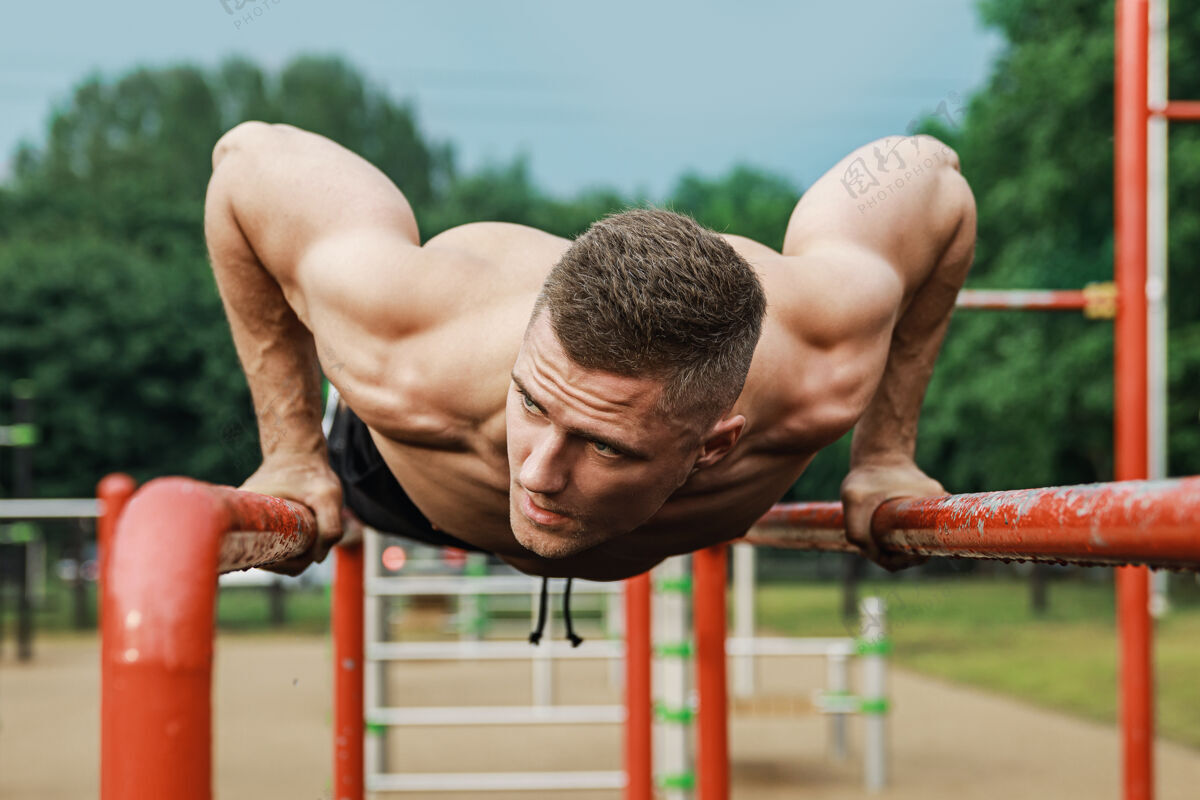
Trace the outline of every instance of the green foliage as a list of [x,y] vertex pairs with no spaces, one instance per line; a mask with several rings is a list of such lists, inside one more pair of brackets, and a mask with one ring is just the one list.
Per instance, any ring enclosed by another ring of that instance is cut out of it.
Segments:
[[143,480],[163,473],[183,473],[210,480],[230,480],[254,467],[255,437],[230,437],[242,419],[251,420],[249,399],[228,334],[222,325],[223,314],[204,262],[194,255],[165,266],[139,249],[82,234],[56,243],[25,238],[0,243],[0,356],[6,393],[13,377],[30,377],[36,389],[35,410],[43,436],[34,453],[38,489],[45,495],[87,495],[102,475],[118,466]]
[[[456,225],[487,219],[525,224],[565,237],[577,236],[599,217],[640,202],[601,188],[563,199],[548,196],[534,184],[525,158],[458,176],[450,146],[425,140],[410,106],[396,102],[339,59],[304,56],[270,76],[248,61],[233,58],[210,72],[189,66],[134,70],[113,80],[91,74],[51,116],[43,143],[19,147],[11,185],[0,188],[0,393],[16,379],[32,377],[38,389],[37,417],[46,435],[34,456],[40,494],[90,494],[98,476],[117,468],[141,479],[172,472],[235,485],[257,465],[257,441],[252,410],[206,260],[201,221],[212,146],[225,130],[246,119],[284,122],[321,133],[367,158],[401,187],[417,212],[425,239]],[[714,227],[778,245],[797,192],[783,180],[744,166],[715,181],[689,176],[681,180],[669,202]]]
[[[524,157],[462,175],[455,167],[452,147],[423,137],[414,111],[337,58],[304,56],[272,74],[241,58],[207,71],[191,66],[134,70],[115,79],[89,75],[51,116],[42,142],[23,145],[15,155],[13,179],[0,190],[0,394],[17,379],[30,376],[38,387],[37,416],[46,439],[35,454],[40,493],[86,494],[104,471],[128,468],[141,477],[173,471],[236,484],[257,461],[253,415],[205,257],[201,220],[212,145],[224,131],[246,118],[291,123],[323,134],[366,157],[402,188],[415,207],[425,240],[455,225],[482,220],[517,222],[570,238],[607,213],[645,202],[601,188],[558,199],[537,187]],[[1110,277],[1112,257],[1112,3],[982,0],[980,16],[1009,40],[986,86],[959,109],[929,117],[919,127],[955,146],[978,199],[980,232],[971,286],[1012,288],[1075,287]],[[954,492],[1111,478],[1111,325],[1070,315],[981,312],[956,315],[929,391],[917,459]],[[1177,125],[1170,139],[1171,356],[1171,471],[1200,473],[1200,264],[1189,257],[1200,248],[1200,217],[1191,205],[1200,176],[1200,131]],[[787,180],[744,164],[716,177],[682,175],[663,202],[706,225],[778,248],[798,192]],[[1179,7],[1171,19],[1172,97],[1200,97],[1200,62],[1185,56],[1200,49],[1200,9]],[[794,490],[796,496],[834,498],[846,467],[848,442],[845,438],[820,455]]]
[[694,217],[698,222],[719,232],[745,236],[778,250],[782,248],[785,231],[792,212],[801,193],[786,179],[746,165],[738,165],[720,179],[709,180],[694,174],[685,174],[676,184],[667,203],[668,207]]
[[450,148],[424,142],[413,114],[337,59],[303,57],[271,77],[244,60],[231,60],[210,73],[189,66],[135,70],[113,81],[92,75],[79,84],[70,101],[53,112],[43,144],[18,149],[12,183],[0,190],[0,393],[19,378],[33,378],[38,392],[36,413],[45,437],[34,453],[38,492],[48,495],[89,495],[99,475],[118,468],[142,478],[174,472],[225,483],[238,483],[257,465],[257,441],[252,410],[205,255],[202,221],[212,146],[223,132],[244,119],[290,122],[323,133],[369,158],[418,201],[428,202],[451,178]]
[[[970,286],[1014,288],[1079,288],[1090,282],[1111,280],[1113,244],[1113,3],[990,0],[979,5],[985,23],[1002,31],[1010,42],[998,59],[988,85],[969,100],[961,127],[930,118],[921,128],[945,138],[958,152],[977,199],[979,237]],[[1071,314],[966,312],[956,315],[932,381],[923,416],[918,460],[955,492],[1111,479],[1112,475],[1112,330],[1109,322],[1090,322]],[[1200,472],[1195,398],[1200,387],[1200,351],[1196,347],[1198,265],[1186,255],[1195,250],[1200,229],[1191,201],[1200,166],[1195,133],[1178,130],[1171,140],[1172,363],[1171,372],[1172,471]],[[1200,12],[1183,8],[1172,14],[1172,53],[1190,53],[1200,48]],[[1200,72],[1180,56],[1172,66],[1174,96],[1200,96]]]
[[626,207],[629,203],[614,191],[600,189],[588,191],[569,199],[552,199],[535,186],[530,173],[527,159],[520,156],[507,165],[486,167],[473,174],[454,178],[436,204],[416,210],[425,241],[450,227],[485,220],[528,225],[559,236],[572,238],[583,232],[595,220]]

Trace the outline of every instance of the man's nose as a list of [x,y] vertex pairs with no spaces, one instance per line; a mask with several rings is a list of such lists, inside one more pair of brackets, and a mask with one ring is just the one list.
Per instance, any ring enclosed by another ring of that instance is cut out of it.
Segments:
[[566,442],[560,435],[548,432],[537,441],[522,465],[519,477],[520,485],[530,492],[545,495],[553,495],[566,488],[569,478],[569,467],[567,463]]

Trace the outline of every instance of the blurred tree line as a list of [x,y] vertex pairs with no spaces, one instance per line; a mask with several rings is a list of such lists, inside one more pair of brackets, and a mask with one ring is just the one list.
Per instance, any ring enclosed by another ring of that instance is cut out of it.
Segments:
[[[141,479],[172,472],[235,485],[258,464],[252,409],[207,263],[202,231],[203,202],[212,145],[223,132],[245,118],[290,123],[328,136],[372,161],[400,186],[413,204],[425,238],[458,224],[485,219],[525,223],[571,238],[606,213],[646,201],[601,188],[555,198],[538,189],[523,158],[467,173],[456,165],[453,147],[422,135],[414,107],[396,101],[346,63],[334,58],[300,57],[273,75],[242,59],[209,71],[187,66],[136,70],[118,78],[88,77],[51,116],[43,142],[18,148],[11,178],[0,190],[0,393],[25,376],[35,381],[43,438],[34,456],[40,495],[86,495],[104,472],[125,469]],[[958,149],[979,205],[979,238],[972,287],[1070,288],[1110,278],[1112,254],[1112,5],[1073,0],[986,0],[978,5],[983,21],[1008,39],[986,86],[968,99],[948,98],[916,125]],[[953,492],[1077,482],[1111,478],[1111,325],[1071,314],[976,312],[956,315],[927,398],[917,460]],[[1200,246],[1200,216],[1188,205],[1200,175],[1200,136],[1185,125],[1171,134],[1171,470],[1200,474],[1200,291],[1200,266],[1186,257]],[[800,189],[780,176],[742,165],[717,178],[684,174],[661,202],[720,231],[742,234],[777,248]],[[1186,55],[1200,50],[1200,9],[1179,7],[1171,20],[1171,97],[1200,97],[1200,62]],[[820,456],[793,491],[798,498],[836,497],[848,450],[844,440]]]
[[[1113,3],[987,0],[978,4],[982,19],[1009,41],[985,87],[968,100],[956,125],[939,116],[928,127],[957,149],[976,192],[979,210],[979,240],[971,286],[1071,288],[1111,279],[1113,252],[1114,7]],[[1013,312],[959,316],[952,327],[927,404],[921,457],[941,470],[955,490],[1018,487],[1112,479],[1112,325],[1069,314]],[[1200,265],[1192,256],[1200,245],[1200,216],[1195,192],[1200,172],[1200,131],[1187,124],[1171,128],[1168,162],[1169,185],[1170,347],[1169,380],[1170,473],[1200,474]],[[1200,97],[1200,7],[1177,4],[1170,18],[1170,97]]]
[[[207,261],[201,220],[212,147],[223,132],[247,118],[289,123],[326,135],[370,160],[400,186],[413,205],[426,239],[454,225],[481,220],[516,221],[572,238],[599,217],[639,202],[599,188],[566,199],[552,198],[535,186],[524,157],[469,173],[456,169],[453,148],[421,135],[413,107],[396,102],[349,65],[335,58],[299,57],[272,76],[246,60],[231,60],[211,72],[188,66],[136,70],[114,80],[88,76],[50,117],[43,143],[19,147],[10,181],[0,188],[0,394],[19,378],[31,378],[37,390],[36,414],[43,436],[34,453],[38,492],[46,496],[89,495],[99,476],[119,468],[142,480],[161,474],[183,474],[236,485],[257,466],[259,455],[252,408]],[[687,175],[668,204],[695,212],[714,227],[759,237],[778,246],[798,192],[780,178],[743,167],[716,181]],[[8,493],[7,464],[0,464],[0,488]]]
[[[982,23],[1002,34],[1007,43],[995,61],[988,83],[969,98],[946,97],[913,128],[935,135],[957,150],[978,204],[978,240],[969,288],[1079,288],[1088,283],[1112,280],[1113,234],[1114,4],[1077,0],[977,0]],[[1112,480],[1112,324],[1062,312],[957,312],[949,331],[923,406],[917,461],[954,493]],[[1200,246],[1200,211],[1195,196],[1200,174],[1200,130],[1187,124],[1171,127],[1169,151],[1169,474],[1200,474],[1200,264],[1192,256]],[[1170,98],[1200,98],[1200,7],[1175,4],[1170,19]],[[835,496],[836,481],[848,464],[846,442],[820,455],[793,491],[796,496]]]

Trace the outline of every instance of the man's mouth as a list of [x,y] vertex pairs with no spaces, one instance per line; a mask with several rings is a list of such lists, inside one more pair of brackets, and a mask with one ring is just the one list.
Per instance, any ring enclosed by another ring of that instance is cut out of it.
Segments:
[[556,526],[566,522],[571,518],[569,516],[542,508],[534,503],[528,492],[522,490],[520,505],[523,514],[534,523],[544,526]]

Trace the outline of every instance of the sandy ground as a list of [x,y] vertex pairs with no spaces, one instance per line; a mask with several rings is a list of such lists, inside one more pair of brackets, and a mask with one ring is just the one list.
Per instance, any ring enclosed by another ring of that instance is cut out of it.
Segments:
[[[1033,797],[1066,800],[1119,797],[1118,739],[1116,730],[893,669],[892,784],[880,797],[894,800]],[[326,641],[308,638],[224,636],[219,640],[215,699],[217,796],[226,800],[324,800],[330,797],[330,674]],[[4,800],[79,800],[96,797],[98,781],[98,643],[93,637],[43,639],[33,665],[15,664],[10,647],[0,659],[0,797]],[[616,769],[619,761],[619,730],[613,725],[542,728],[423,729],[392,733],[387,740],[389,767],[397,771],[568,769]],[[734,797],[770,800],[800,796],[828,800],[863,797],[857,748],[862,731],[850,725],[851,758],[839,764],[828,758],[827,718],[739,715],[733,720]],[[530,694],[528,668],[522,665],[433,665],[393,667],[387,685],[394,703],[408,697],[413,705],[528,702]],[[1161,742],[1157,748],[1158,798],[1196,798],[1200,779],[1200,752]],[[560,668],[558,700],[565,703],[617,702],[607,663],[597,662]],[[813,660],[786,659],[763,664],[760,681],[766,695],[802,694],[819,685],[823,665]],[[501,800],[513,800],[518,794],[419,795],[440,800],[487,796]],[[590,800],[616,799],[616,792],[575,792]],[[555,800],[572,795],[541,793],[537,800]]]

